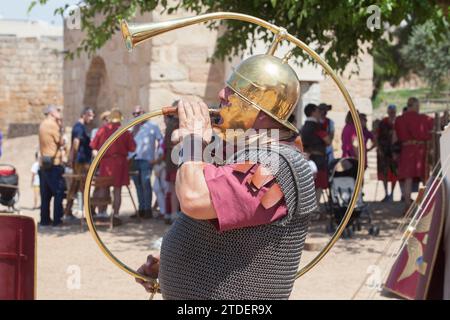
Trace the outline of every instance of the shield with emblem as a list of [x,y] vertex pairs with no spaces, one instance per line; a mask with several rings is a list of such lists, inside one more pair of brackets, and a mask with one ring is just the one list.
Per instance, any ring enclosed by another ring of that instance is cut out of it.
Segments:
[[446,192],[444,184],[436,183],[436,178],[431,178],[427,185],[427,193],[423,200],[423,206],[420,211],[420,216],[414,229],[407,239],[403,248],[393,266],[385,284],[385,289],[404,298],[414,300],[422,300],[427,299],[434,267],[437,257],[443,230],[444,220],[447,205],[446,200]]

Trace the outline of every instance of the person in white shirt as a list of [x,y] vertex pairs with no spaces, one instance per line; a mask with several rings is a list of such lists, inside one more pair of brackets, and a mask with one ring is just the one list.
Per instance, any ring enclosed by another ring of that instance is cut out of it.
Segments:
[[[137,192],[139,207],[138,214],[144,218],[152,218],[152,188],[151,181],[152,169],[155,158],[155,151],[160,140],[163,138],[158,125],[151,121],[147,121],[138,125],[133,128],[132,132],[136,145],[136,149],[130,156],[133,162],[133,168],[138,174],[132,177],[135,184]],[[144,114],[144,110],[138,105],[133,113],[133,117],[137,117]],[[137,217],[136,215],[131,217]]]
[[37,151],[35,154],[35,161],[32,166],[31,169],[32,176],[31,177],[31,186],[33,189],[33,195],[34,195],[33,199],[34,207],[33,205],[33,210],[37,209],[41,206],[37,204],[40,202],[40,186],[39,167],[40,169],[39,160],[39,154]]

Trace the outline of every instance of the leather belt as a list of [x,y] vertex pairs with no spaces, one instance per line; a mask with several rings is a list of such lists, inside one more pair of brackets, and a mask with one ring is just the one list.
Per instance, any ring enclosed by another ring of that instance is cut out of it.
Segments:
[[402,145],[425,145],[426,143],[426,141],[410,140],[402,142]]

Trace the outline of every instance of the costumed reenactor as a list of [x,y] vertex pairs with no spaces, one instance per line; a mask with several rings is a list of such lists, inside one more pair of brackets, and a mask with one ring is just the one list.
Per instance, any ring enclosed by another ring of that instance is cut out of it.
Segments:
[[[393,201],[393,194],[397,179],[397,163],[399,148],[398,149],[397,137],[395,133],[396,106],[392,104],[388,106],[387,111],[388,116],[382,119],[379,124],[376,132],[377,146],[377,172],[378,180],[382,181],[385,192],[385,196],[382,202]],[[391,182],[391,192],[388,191],[388,183]]]
[[320,122],[321,116],[321,110],[314,104],[310,103],[304,107],[304,112],[306,116],[306,120],[300,132],[303,143],[304,151],[309,155],[309,159],[314,162],[318,170],[315,178],[316,196],[319,201],[322,190],[328,188],[328,171],[327,148],[331,143],[330,137]]
[[401,144],[401,148],[398,166],[398,179],[404,184],[402,189],[404,201],[407,209],[411,204],[411,194],[414,180],[418,180],[425,182],[427,178],[426,166],[427,150],[427,141],[431,140],[431,131],[433,127],[433,122],[432,118],[419,113],[419,102],[417,98],[412,97],[407,100],[407,111],[397,118],[395,125],[395,129],[398,139]]
[[334,152],[332,142],[334,138],[335,130],[335,124],[333,120],[327,117],[327,113],[332,109],[332,105],[330,105],[325,103],[321,103],[317,106],[320,111],[321,115],[320,123],[322,127],[322,128],[327,134],[329,138],[330,142],[326,149],[327,160],[328,164],[331,164],[335,158],[334,157]]
[[[163,240],[159,257],[149,256],[138,272],[152,278],[158,278],[163,299],[288,299],[293,288],[311,212],[316,210],[314,183],[309,164],[295,144],[296,128],[287,120],[296,107],[300,92],[299,80],[293,69],[283,60],[268,54],[252,56],[238,65],[219,94],[221,105],[221,129],[240,129],[231,134],[229,130],[225,131],[223,140],[225,145],[244,132],[245,141],[257,142],[239,149],[223,163],[206,163],[198,152],[190,152],[198,147],[202,153],[212,138],[211,122],[207,106],[202,102],[192,102],[182,101],[178,102],[179,136],[181,147],[179,166],[176,177],[176,190],[182,212],[177,218]],[[152,283],[137,279],[148,291],[154,287]],[[269,129],[276,129],[279,137],[272,136]]]
[[[163,140],[164,150],[164,161],[166,169],[166,180],[167,184],[166,201],[166,210],[164,218],[166,224],[171,224],[176,217],[176,215],[179,210],[179,202],[175,190],[175,186],[177,170],[177,164],[173,161],[171,156],[174,151],[176,144],[172,140],[172,133],[175,137],[178,133],[179,123],[178,118],[174,115],[169,115],[164,117],[164,122],[166,127]],[[178,101],[172,102],[172,106],[177,106]]]

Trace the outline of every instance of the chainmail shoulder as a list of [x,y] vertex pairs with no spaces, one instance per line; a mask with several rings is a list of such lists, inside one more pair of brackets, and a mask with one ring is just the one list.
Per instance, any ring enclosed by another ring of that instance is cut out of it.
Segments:
[[218,232],[210,222],[193,219],[181,213],[164,238],[161,247],[159,277],[162,295],[166,299],[288,299],[292,290],[298,268],[311,214],[316,208],[314,183],[310,167],[300,152],[290,146],[278,145],[269,149],[248,149],[235,155],[234,160],[240,161],[257,157],[259,163],[271,169],[284,194],[288,212],[285,217],[268,225]]

